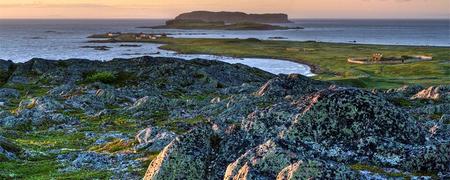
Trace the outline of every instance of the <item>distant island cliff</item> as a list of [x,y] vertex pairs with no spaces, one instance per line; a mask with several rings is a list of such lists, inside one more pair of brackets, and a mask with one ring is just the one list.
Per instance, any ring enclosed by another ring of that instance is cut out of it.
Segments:
[[220,12],[200,11],[192,11],[194,12],[185,13],[181,14],[174,19],[179,20],[200,20],[208,22],[213,22],[222,21],[228,23],[240,23],[244,22],[263,23],[292,23],[288,19],[288,15],[279,13],[275,14],[248,14],[241,12]]
[[284,14],[248,14],[240,12],[220,12],[198,11],[193,12],[185,13],[178,15],[175,19],[166,21],[165,25],[156,26],[148,27],[137,27],[140,28],[165,29],[192,29],[215,30],[276,30],[299,29],[304,29],[301,27],[290,27],[274,25],[270,23],[291,23],[288,19],[288,15]]

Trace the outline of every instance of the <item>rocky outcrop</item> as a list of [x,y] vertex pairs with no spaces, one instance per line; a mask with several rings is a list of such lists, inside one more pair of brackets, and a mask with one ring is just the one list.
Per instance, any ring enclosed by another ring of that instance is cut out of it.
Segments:
[[207,126],[202,126],[197,128],[185,135],[178,137],[167,146],[165,148],[150,165],[144,178],[145,179],[202,179],[206,177],[210,177],[209,171],[210,171],[209,166],[211,158],[214,154],[214,150],[219,144],[214,141],[212,129]]
[[8,61],[2,60],[0,58],[0,85],[1,85],[7,82],[11,75],[11,74],[15,67],[13,62],[12,61]]
[[[197,170],[195,174],[202,174],[201,178],[212,179],[299,179],[337,177],[344,179],[373,178],[377,175],[368,175],[352,169],[352,164],[367,164],[378,167],[393,167],[406,173],[422,171],[429,171],[439,172],[443,175],[449,172],[448,155],[445,147],[449,144],[448,140],[429,138],[440,134],[445,137],[445,130],[439,130],[416,121],[408,112],[386,100],[384,94],[352,88],[329,86],[325,83],[315,82],[297,75],[284,76],[282,75],[269,81],[253,94],[257,98],[272,102],[270,106],[255,109],[240,121],[240,126],[211,126],[220,140],[218,151],[211,157],[215,161],[210,161],[204,156],[212,152],[209,146],[197,146],[204,143],[177,143],[177,146],[168,145],[160,156],[148,169],[146,179],[161,179],[163,176],[154,176],[160,172],[175,171],[172,166],[166,166],[172,162],[185,162],[194,159],[191,154],[185,157],[186,154],[173,156],[169,152],[190,149],[200,150],[198,158],[204,161],[194,163],[199,167],[203,167],[207,164],[214,169],[213,173]],[[188,178],[190,174],[178,173],[177,178]],[[199,130],[194,134],[198,137],[200,132],[204,132],[204,136],[212,133]],[[241,99],[233,104],[239,104],[250,100]],[[382,174],[377,177],[390,177]],[[195,135],[188,132],[185,136]],[[429,162],[437,163],[432,166]],[[249,101],[258,102],[254,99]]]
[[208,22],[215,22],[220,21],[228,23],[248,22],[265,23],[291,23],[288,19],[288,15],[284,14],[248,14],[240,12],[219,12],[199,11],[192,12],[186,13],[181,14],[174,19],[179,20],[200,20]]
[[13,143],[7,139],[1,136],[0,137],[0,162],[8,160],[11,160],[16,159],[19,154],[23,151],[22,148],[17,145]]
[[137,150],[144,150],[150,152],[159,152],[173,140],[175,139],[176,135],[175,133],[162,129],[154,127],[149,127],[138,132],[138,133],[135,137],[135,138],[139,143],[136,147]]
[[444,86],[443,84],[442,86],[432,87],[428,87],[430,88],[421,91],[410,98],[412,99],[418,99],[435,100],[450,101],[450,85]]
[[[0,89],[0,102],[7,102],[0,106],[0,133],[4,138],[0,138],[0,159],[9,163],[36,162],[43,160],[59,166],[58,173],[99,172],[113,179],[140,179],[145,175],[145,179],[366,179],[385,179],[400,175],[409,178],[428,178],[429,174],[438,178],[446,179],[450,173],[450,138],[448,88],[444,86],[430,87],[410,86],[384,91],[342,87],[295,74],[287,75],[275,75],[243,65],[203,60],[190,61],[168,58],[141,57],[130,59],[117,59],[105,62],[73,59],[64,61],[52,61],[37,59],[24,63],[14,64],[7,81]],[[0,174],[11,174],[12,170],[2,169]]]

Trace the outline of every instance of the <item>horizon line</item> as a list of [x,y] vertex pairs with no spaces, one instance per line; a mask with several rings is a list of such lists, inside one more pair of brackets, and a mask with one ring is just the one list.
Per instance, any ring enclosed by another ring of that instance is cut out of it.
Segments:
[[[166,20],[175,19],[173,18],[153,18],[141,17],[123,18],[119,17],[116,17],[112,18],[0,18],[0,20]],[[306,17],[297,17],[293,18],[289,18],[289,20],[299,20],[303,19],[320,20],[448,20],[450,23],[450,18],[433,17],[415,18],[362,18],[338,18],[332,17],[328,18],[324,17],[318,18],[310,17],[304,18]]]

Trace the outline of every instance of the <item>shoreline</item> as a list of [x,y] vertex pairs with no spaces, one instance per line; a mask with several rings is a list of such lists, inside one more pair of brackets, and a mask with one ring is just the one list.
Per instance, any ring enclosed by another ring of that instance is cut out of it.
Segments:
[[[289,40],[285,39],[279,40],[273,40],[259,40],[262,41],[285,42],[288,43],[318,43],[327,45],[335,45],[358,46],[386,46],[395,47],[418,48],[450,48],[450,46],[438,46],[416,45],[403,45],[381,44],[370,44],[343,42],[333,42],[311,41],[309,40],[305,41]],[[313,74],[318,75],[324,72],[323,68],[316,64],[311,63],[304,60],[298,59],[280,58],[264,56],[265,55],[259,56],[228,56],[224,54],[216,53],[201,53],[202,54],[227,57],[240,58],[254,58],[271,59],[278,60],[287,61],[300,64],[309,66]],[[110,39],[103,40],[90,40],[85,43],[144,43],[157,44],[162,46],[157,47],[162,50],[171,51],[182,54],[192,55],[199,54],[199,53],[183,52],[172,49],[166,46],[177,43],[164,42],[156,40],[148,41],[118,41]],[[173,39],[180,39],[203,40],[242,40],[244,41],[249,39],[218,38],[186,38],[170,37]]]
[[[315,74],[311,77],[318,75],[320,72],[320,67],[311,63],[307,62],[300,62],[295,60],[289,59],[281,59],[273,57],[273,58],[268,57],[264,56],[249,56],[245,57],[243,56],[241,57],[232,57],[230,58],[244,58],[263,59],[270,59],[275,60],[292,62],[297,64],[302,65],[308,66],[312,74]],[[167,44],[163,44],[157,48],[168,51],[173,51],[179,53],[180,53],[179,51],[175,51],[169,48],[164,48],[165,45],[167,45]],[[231,57],[225,55],[217,54],[205,54],[208,55],[219,56],[226,57]],[[182,54],[194,55],[197,53],[183,53]],[[156,44],[158,43],[153,43]]]
[[[448,51],[448,47],[429,46],[389,45],[356,44],[350,43],[331,43],[312,41],[300,41],[245,39],[229,39],[223,38],[219,39],[201,38],[182,38],[164,37],[153,39],[143,39],[137,40],[129,36],[101,40],[87,41],[91,43],[150,43],[165,44],[159,49],[174,51],[183,54],[207,54],[232,57],[278,59],[308,65],[313,73],[318,75],[313,79],[322,80],[328,80],[360,87],[373,88],[394,88],[412,84],[431,85],[449,83],[448,76],[446,68],[450,68],[444,62],[449,59]],[[375,53],[381,53],[387,56],[398,57],[406,55],[416,56],[419,55],[432,56],[433,60],[425,62],[419,62],[404,64],[394,64],[390,65],[378,64],[362,66],[348,64],[347,59],[351,57],[365,57],[370,56]],[[415,79],[410,81],[405,81],[404,78]]]

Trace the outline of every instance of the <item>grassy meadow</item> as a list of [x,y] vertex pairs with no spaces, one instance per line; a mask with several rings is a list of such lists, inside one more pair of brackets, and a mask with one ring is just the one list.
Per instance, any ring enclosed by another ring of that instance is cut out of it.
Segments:
[[[255,39],[200,39],[178,38],[160,38],[156,40],[142,40],[142,42],[164,43],[163,49],[176,51],[180,53],[193,54],[209,54],[230,56],[237,57],[254,57],[283,59],[301,63],[307,64],[313,67],[314,73],[318,74],[314,79],[329,81],[334,81],[338,83],[365,88],[376,88],[381,89],[394,88],[410,84],[420,84],[426,86],[442,84],[450,84],[450,47],[413,46],[381,45],[371,45],[336,43],[283,41],[263,41]],[[347,58],[352,57],[369,57],[374,53],[381,53],[385,56],[420,55],[424,55],[433,56],[433,60],[429,61],[401,64],[382,64],[364,65],[347,63]],[[118,38],[118,42],[135,42],[135,39]]]

